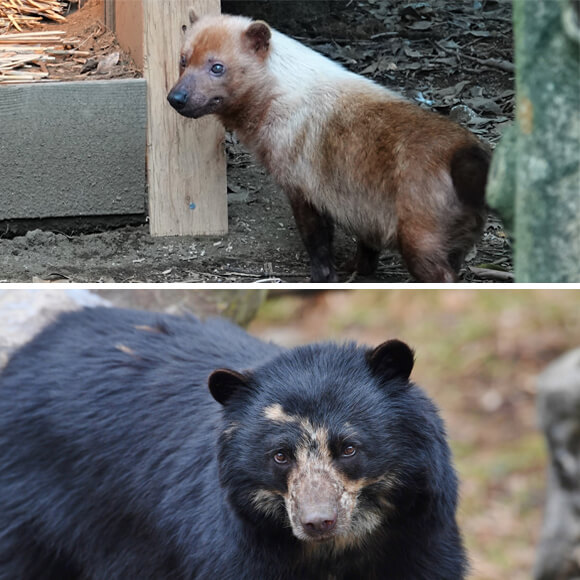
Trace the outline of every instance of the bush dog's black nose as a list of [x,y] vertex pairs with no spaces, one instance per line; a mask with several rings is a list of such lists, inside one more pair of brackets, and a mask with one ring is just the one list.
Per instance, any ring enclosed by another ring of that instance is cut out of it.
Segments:
[[187,102],[189,96],[186,90],[180,89],[174,89],[169,93],[167,98],[172,107],[173,107],[177,110],[183,109]]

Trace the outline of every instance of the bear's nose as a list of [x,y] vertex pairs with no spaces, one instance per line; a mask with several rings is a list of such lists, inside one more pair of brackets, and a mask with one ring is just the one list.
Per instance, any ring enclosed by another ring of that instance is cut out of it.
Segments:
[[325,534],[331,531],[335,528],[337,520],[337,515],[336,510],[331,509],[314,510],[302,515],[301,521],[304,531],[310,536],[314,537]]
[[172,89],[169,94],[167,98],[172,107],[179,111],[184,108],[188,100],[189,96],[188,92],[182,89]]

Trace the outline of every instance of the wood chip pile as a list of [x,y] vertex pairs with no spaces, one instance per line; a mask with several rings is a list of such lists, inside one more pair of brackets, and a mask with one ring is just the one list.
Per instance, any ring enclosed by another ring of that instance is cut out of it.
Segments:
[[82,53],[76,49],[80,40],[65,38],[66,33],[62,31],[52,31],[0,34],[0,84],[37,81],[49,77],[47,64],[67,55],[85,56],[90,53]]
[[69,55],[84,56],[77,49],[80,40],[67,38],[65,32],[57,30],[34,30],[42,27],[48,21],[63,22],[71,2],[67,0],[0,0],[0,84],[37,81],[49,77],[48,64]]
[[40,26],[44,20],[65,21],[65,12],[70,2],[63,0],[0,0],[0,34],[12,31],[21,31]]

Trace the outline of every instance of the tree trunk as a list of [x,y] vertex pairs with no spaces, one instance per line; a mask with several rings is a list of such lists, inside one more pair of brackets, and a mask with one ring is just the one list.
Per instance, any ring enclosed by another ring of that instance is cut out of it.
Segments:
[[508,130],[495,152],[488,191],[489,203],[500,212],[514,240],[515,277],[517,282],[580,282],[580,0],[514,0],[513,12],[515,43],[517,109],[515,125]]

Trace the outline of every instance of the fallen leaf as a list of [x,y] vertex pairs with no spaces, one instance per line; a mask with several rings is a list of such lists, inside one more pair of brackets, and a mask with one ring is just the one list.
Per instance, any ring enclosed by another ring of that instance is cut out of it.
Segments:
[[411,24],[407,25],[407,28],[414,30],[421,31],[427,30],[431,28],[432,28],[432,23],[428,21],[418,21]]

